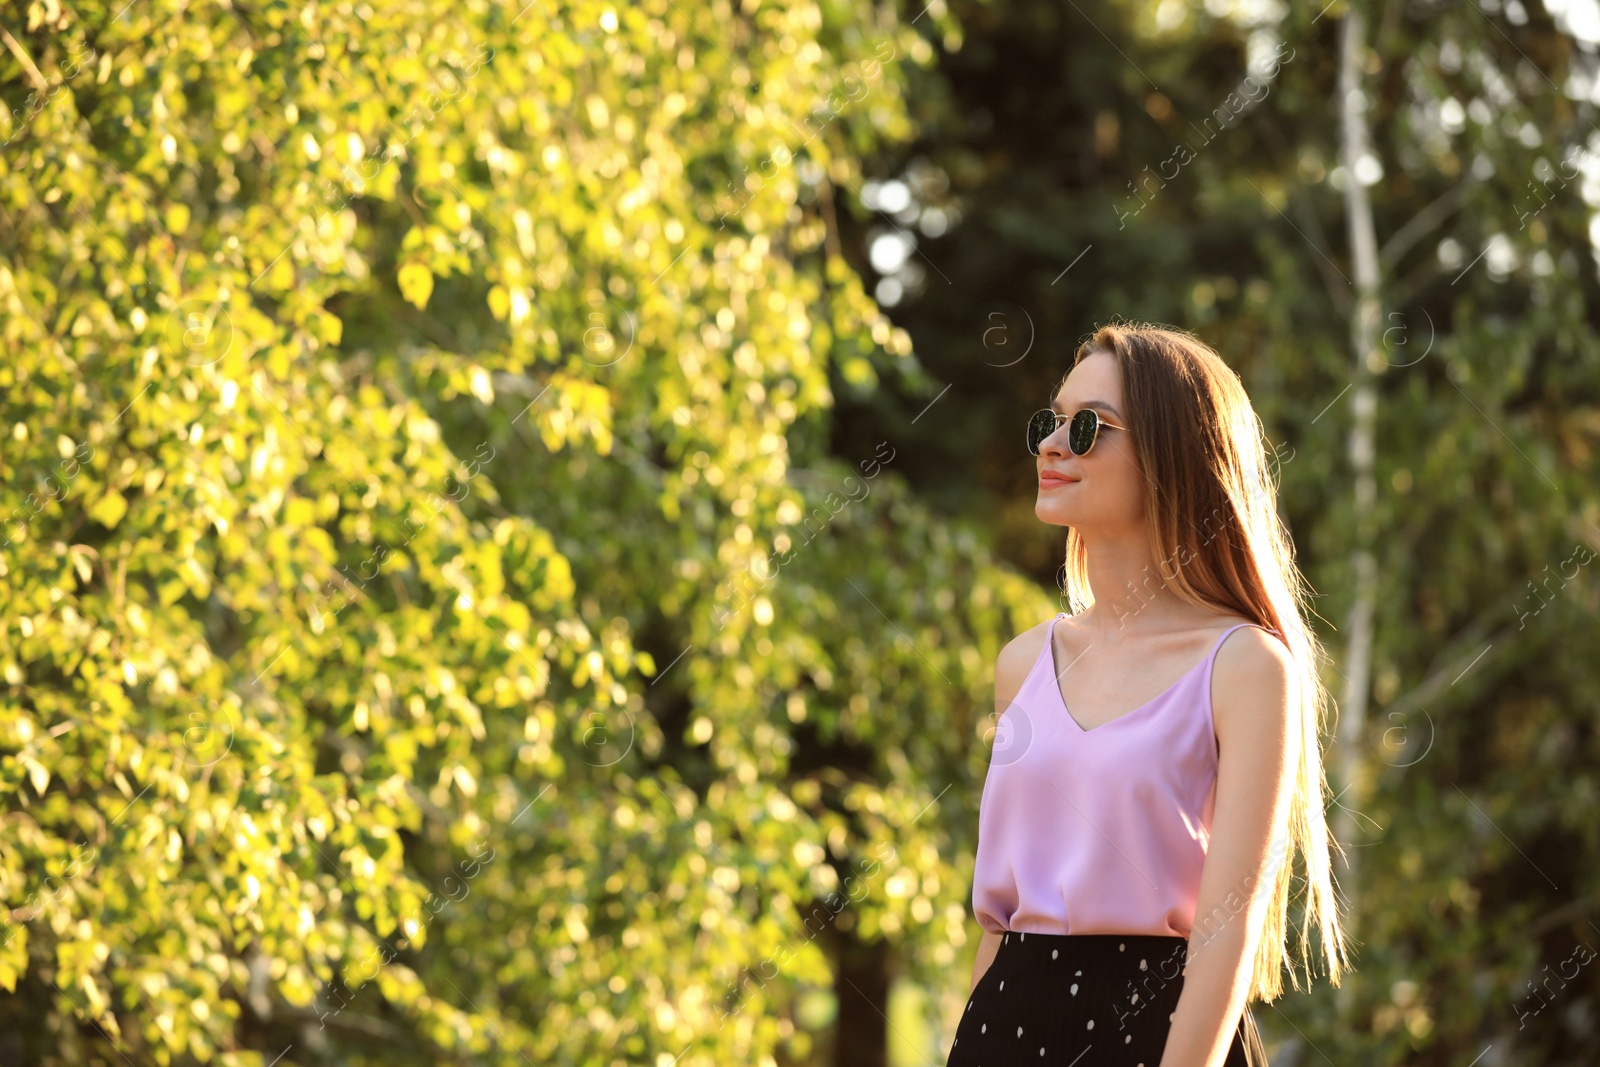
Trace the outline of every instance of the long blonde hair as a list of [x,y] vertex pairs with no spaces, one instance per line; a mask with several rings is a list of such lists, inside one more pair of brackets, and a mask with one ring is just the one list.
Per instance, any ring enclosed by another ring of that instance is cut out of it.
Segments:
[[[1338,986],[1348,963],[1330,864],[1330,838],[1324,814],[1327,788],[1319,738],[1334,705],[1318,671],[1326,653],[1304,618],[1309,587],[1295,565],[1293,544],[1277,512],[1277,484],[1269,474],[1262,427],[1239,378],[1214,350],[1187,331],[1146,323],[1117,322],[1101,327],[1074,352],[1073,367],[1093,352],[1106,352],[1118,362],[1129,434],[1146,482],[1144,493],[1149,534],[1159,560],[1181,562],[1161,565],[1160,578],[1185,602],[1231,611],[1276,632],[1292,655],[1299,686],[1300,751],[1295,761],[1287,846],[1272,878],[1266,922],[1258,944],[1247,1002],[1280,997],[1287,949],[1288,906],[1296,854],[1303,858],[1306,886],[1299,949],[1311,981],[1310,928],[1317,926],[1331,984]],[[1074,613],[1093,604],[1082,537],[1068,528],[1064,585]],[[1291,964],[1289,971],[1295,990],[1302,988]]]

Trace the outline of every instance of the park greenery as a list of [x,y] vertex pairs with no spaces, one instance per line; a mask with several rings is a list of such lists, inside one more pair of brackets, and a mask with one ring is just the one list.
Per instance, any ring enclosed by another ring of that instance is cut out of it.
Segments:
[[1327,743],[1356,972],[1254,1008],[1277,1063],[1569,1064],[1599,1059],[1600,703],[1597,456],[1600,23],[1581,2],[1271,4],[652,0],[631,2],[0,2],[0,492],[0,1064],[869,1064],[942,1062],[978,941],[969,903],[977,808],[993,732],[993,663],[1005,643],[1060,609],[1061,532],[1038,523],[1022,430],[1091,326],[1118,314],[1193,328],[1239,371],[1273,442],[1280,502],[1312,586],[1344,716]]

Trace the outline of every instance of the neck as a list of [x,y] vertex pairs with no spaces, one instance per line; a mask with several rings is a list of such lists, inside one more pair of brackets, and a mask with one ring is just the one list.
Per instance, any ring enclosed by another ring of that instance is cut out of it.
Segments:
[[1085,542],[1087,579],[1094,602],[1091,612],[1097,626],[1107,631],[1158,628],[1188,611],[1188,604],[1174,593],[1163,577],[1144,538],[1120,537],[1114,540]]

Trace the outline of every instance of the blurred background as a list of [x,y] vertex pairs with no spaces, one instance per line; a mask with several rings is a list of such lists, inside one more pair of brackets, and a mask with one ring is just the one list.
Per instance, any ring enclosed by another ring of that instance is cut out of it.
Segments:
[[1119,315],[1193,329],[1239,372],[1263,421],[1340,708],[1323,735],[1356,973],[1255,1007],[1274,1065],[1600,1063],[1599,590],[1590,561],[1600,545],[1600,260],[1600,7],[1592,0],[1373,3],[646,0],[638,2],[11,0],[0,4],[0,494],[0,1064],[941,1065],[967,992],[978,932],[969,904],[977,812],[994,719],[992,664],[1007,641],[1061,609],[1062,530],[1039,523],[1023,430],[1091,329]]

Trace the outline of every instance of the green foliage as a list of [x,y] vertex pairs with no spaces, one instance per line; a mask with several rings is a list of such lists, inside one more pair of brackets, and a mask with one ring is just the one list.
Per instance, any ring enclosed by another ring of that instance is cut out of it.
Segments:
[[[930,265],[923,296],[898,315],[931,373],[971,401],[909,426],[928,398],[882,390],[866,404],[878,423],[904,427],[905,473],[920,496],[957,502],[952,512],[982,522],[986,540],[1048,587],[1061,556],[1032,513],[1034,469],[1019,458],[1020,419],[1054,388],[1077,341],[1113,315],[1170,322],[1200,333],[1240,374],[1277,450],[1282,500],[1333,658],[1325,682],[1343,700],[1357,537],[1370,536],[1378,571],[1371,690],[1359,751],[1362,774],[1337,804],[1355,808],[1357,875],[1340,879],[1355,903],[1356,971],[1343,986],[1257,1010],[1268,1040],[1297,1063],[1474,1062],[1570,1064],[1597,1060],[1595,973],[1565,961],[1596,940],[1600,836],[1591,817],[1600,753],[1594,553],[1600,550],[1596,457],[1600,447],[1600,278],[1595,271],[1594,42],[1579,42],[1551,4],[1361,4],[1368,35],[1361,59],[1378,172],[1363,173],[1380,247],[1381,350],[1373,354],[1376,493],[1363,531],[1351,482],[1351,260],[1338,104],[1339,32],[1348,5],[1125,4],[1108,7],[1001,2],[957,5],[966,43],[939,71],[952,88],[950,120],[924,139],[967,212],[962,226],[919,246]],[[906,162],[902,151],[877,167],[893,174]]]
[[[1347,489],[1348,267],[1334,105],[1339,7],[1294,9],[1251,26],[1199,4],[1094,9],[996,1],[906,14],[870,4],[735,3],[66,5],[33,0],[0,8],[0,320],[8,357],[0,367],[0,778],[0,1058],[30,1063],[799,1063],[819,1058],[814,996],[859,949],[938,994],[965,989],[975,820],[998,649],[1049,613],[1060,540],[1040,534],[1017,422],[1054,385],[1077,338],[1114,313],[1196,328],[1239,369],[1280,453],[1284,505],[1326,621],[1345,619],[1355,527]],[[1596,544],[1595,276],[1582,178],[1592,60],[1548,15],[1505,6],[1369,11],[1375,226],[1385,246],[1374,541],[1382,578],[1362,806],[1357,970],[1345,987],[1257,1011],[1267,1033],[1339,1062],[1470,1061],[1490,1043],[1530,1061],[1581,1062],[1593,1048],[1593,996],[1576,986],[1539,1011],[1527,992],[1591,936],[1596,758],[1593,577],[1575,546]],[[862,177],[931,155],[969,220],[924,250],[929,293],[891,323],[864,289]],[[1247,107],[1237,96],[1249,63],[1281,46],[1277,71]]]
[[744,970],[787,950],[782,982],[757,992],[769,1006],[828,970],[804,923],[850,871],[878,864],[840,920],[942,981],[965,937],[972,824],[993,655],[1048,609],[1039,592],[994,564],[972,535],[929,522],[884,455],[833,460],[816,443],[832,398],[829,368],[866,384],[884,373],[919,380],[908,336],[884,320],[828,237],[833,185],[855,183],[860,151],[909,136],[903,65],[932,57],[914,30],[869,5],[639,5],[245,4],[26,5],[0,19],[14,36],[0,79],[13,122],[0,164],[6,546],[0,556],[0,769],[6,785],[0,892],[10,910],[0,962],[5,1053],[40,1063],[555,1062],[754,1063],[807,1041],[775,1012],[730,1006]]

